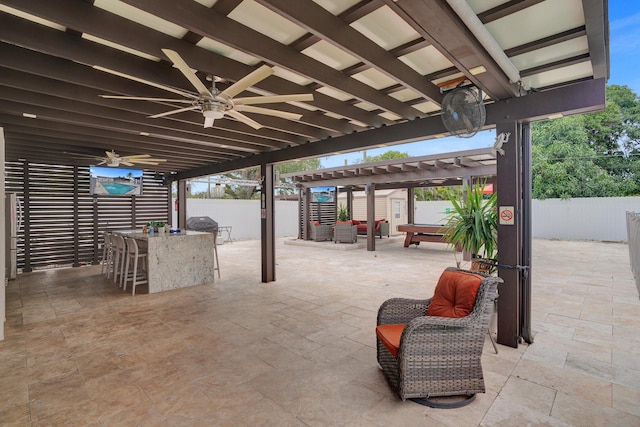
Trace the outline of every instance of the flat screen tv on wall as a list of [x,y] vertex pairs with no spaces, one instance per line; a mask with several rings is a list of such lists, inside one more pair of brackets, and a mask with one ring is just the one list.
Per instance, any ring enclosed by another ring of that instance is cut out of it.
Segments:
[[90,193],[94,195],[115,196],[127,196],[142,195],[143,183],[143,171],[136,169],[94,166],[90,166]]
[[323,187],[317,187],[311,188],[311,202],[323,203],[336,201],[335,200],[336,187],[330,186]]

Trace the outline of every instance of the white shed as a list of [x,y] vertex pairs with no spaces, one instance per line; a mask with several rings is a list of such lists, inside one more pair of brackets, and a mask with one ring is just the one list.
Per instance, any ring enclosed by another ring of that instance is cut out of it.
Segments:
[[[390,231],[391,235],[402,234],[397,231],[397,225],[408,223],[407,211],[408,201],[408,193],[406,189],[383,189],[375,191],[375,220],[386,219],[390,224]],[[352,192],[353,208],[352,219],[364,221],[367,219],[367,197],[364,191]],[[340,193],[338,197],[338,205],[347,206],[346,193]]]

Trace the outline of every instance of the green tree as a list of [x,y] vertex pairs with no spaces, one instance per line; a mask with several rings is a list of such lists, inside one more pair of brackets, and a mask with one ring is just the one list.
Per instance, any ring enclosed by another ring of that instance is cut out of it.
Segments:
[[365,156],[363,162],[367,163],[398,159],[407,158],[410,156],[407,152],[402,152],[394,150],[390,150],[375,156]]
[[434,201],[449,200],[452,194],[454,194],[459,197],[463,196],[462,195],[462,186],[455,187],[427,187],[417,188],[414,190],[417,201]]
[[532,151],[533,199],[560,198],[565,199],[573,197],[603,197],[621,193],[620,183],[594,162],[595,153],[586,143],[575,143],[563,141],[557,141],[553,144],[545,145],[534,145]]
[[[289,173],[320,169],[322,166],[319,159],[305,159],[303,160],[288,162],[275,165],[274,169],[280,177],[278,182],[275,183],[276,186],[281,185],[290,185],[294,184],[288,179],[283,177],[282,175]],[[260,194],[260,190],[258,186],[225,185],[225,198],[238,199],[252,199],[259,198]],[[253,168],[245,169],[228,173],[223,176],[233,179],[238,179],[255,181],[259,182],[261,177],[259,166]],[[277,190],[282,194],[293,194],[296,190],[284,187]]]
[[640,99],[632,90],[625,86],[609,86],[607,92],[607,102],[605,110],[593,113],[573,116],[557,120],[534,123],[532,127],[533,151],[532,149],[533,198],[554,198],[624,196],[640,194],[640,168],[634,160],[640,152]]

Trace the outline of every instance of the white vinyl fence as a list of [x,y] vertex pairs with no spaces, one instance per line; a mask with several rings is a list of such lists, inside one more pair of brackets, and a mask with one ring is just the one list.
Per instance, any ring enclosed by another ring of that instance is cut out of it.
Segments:
[[637,288],[640,294],[640,213],[636,212],[627,212],[626,214],[627,224],[628,242],[630,257],[631,268],[636,281]]
[[[218,222],[218,226],[232,226],[231,235],[232,240],[243,240],[260,239],[261,231],[261,223],[260,200],[199,199],[188,199],[187,201],[187,218],[194,216],[207,216]],[[275,201],[275,237],[298,237],[298,201]],[[177,213],[174,208],[172,224],[177,224]],[[227,235],[223,232],[219,237],[226,240]],[[175,206],[175,201],[171,206]]]
[[[625,224],[625,213],[629,211],[640,212],[640,197],[613,197],[609,198],[578,198],[566,200],[557,199],[537,200],[532,200],[532,233],[535,238],[554,238],[566,240],[587,240],[621,242],[627,242],[627,230]],[[416,202],[416,223],[443,224],[447,213],[447,209],[452,207],[450,203],[445,201],[436,202]]]
[[[583,198],[566,200],[554,199],[532,201],[532,228],[533,238],[554,238],[568,240],[588,240],[622,242],[628,242],[625,214],[629,212],[640,212],[640,197],[615,197],[611,198]],[[232,226],[232,240],[260,239],[260,204],[259,200],[187,199],[187,216],[208,216],[217,221],[219,226]],[[275,201],[275,227],[276,237],[298,237],[298,201]],[[448,212],[452,207],[448,201],[416,202],[415,222],[425,224],[443,224]],[[172,224],[177,223],[175,210]]]

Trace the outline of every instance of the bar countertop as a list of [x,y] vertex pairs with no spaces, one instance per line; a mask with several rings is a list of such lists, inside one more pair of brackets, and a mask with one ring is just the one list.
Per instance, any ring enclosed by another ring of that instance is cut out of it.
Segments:
[[170,233],[172,232],[164,232],[144,233],[140,230],[116,230],[112,233],[128,237],[130,237],[141,240],[147,240],[150,238],[165,238],[185,236],[205,235],[214,234],[214,233],[196,231],[188,230],[182,230],[178,233],[179,232]]
[[115,230],[113,233],[124,237],[132,238],[139,242],[139,247],[148,253],[147,259],[148,265],[147,271],[149,287],[149,293],[161,292],[184,287],[201,285],[214,282],[215,260],[214,256],[215,240],[215,233],[183,230],[179,233],[160,232],[156,233],[143,233],[141,229]]

